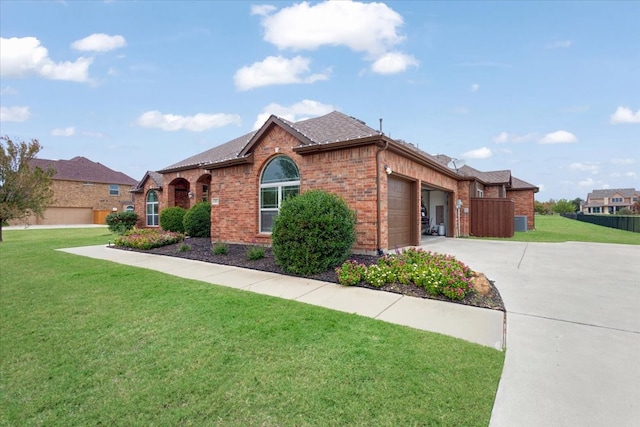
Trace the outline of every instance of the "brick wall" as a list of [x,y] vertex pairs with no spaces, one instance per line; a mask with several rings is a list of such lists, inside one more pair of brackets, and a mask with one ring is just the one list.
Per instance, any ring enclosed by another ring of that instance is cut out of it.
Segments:
[[527,230],[534,230],[535,228],[534,194],[533,190],[507,190],[507,198],[513,199],[515,203],[514,215],[518,216],[523,215],[527,215]]
[[111,210],[116,207],[118,211],[124,210],[126,206],[132,204],[132,199],[129,185],[119,185],[119,196],[113,196],[109,194],[109,184],[97,183],[87,184],[77,181],[53,180],[51,187],[54,193],[54,201],[51,207],[90,207],[94,210]]
[[270,235],[259,233],[259,181],[262,170],[271,159],[278,155],[286,155],[295,162],[299,170],[301,181],[301,192],[321,188],[332,193],[340,194],[357,215],[357,242],[354,249],[369,251],[376,250],[376,206],[375,159],[376,147],[372,145],[338,151],[318,153],[301,156],[293,151],[293,147],[300,143],[288,133],[279,127],[274,127],[266,134],[261,142],[254,150],[254,163],[250,165],[241,165],[212,171],[211,188],[211,198],[216,198],[219,204],[212,206],[212,240],[222,240],[234,243],[270,243]]

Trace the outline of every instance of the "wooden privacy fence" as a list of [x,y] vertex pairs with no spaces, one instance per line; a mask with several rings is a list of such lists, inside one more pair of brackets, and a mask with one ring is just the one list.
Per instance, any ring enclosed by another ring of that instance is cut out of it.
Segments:
[[514,236],[514,202],[512,199],[500,198],[471,198],[470,202],[470,235],[477,237],[498,237],[509,238]]
[[108,215],[113,211],[109,210],[94,210],[93,213],[93,224],[102,224],[102,225],[106,224],[106,216]]

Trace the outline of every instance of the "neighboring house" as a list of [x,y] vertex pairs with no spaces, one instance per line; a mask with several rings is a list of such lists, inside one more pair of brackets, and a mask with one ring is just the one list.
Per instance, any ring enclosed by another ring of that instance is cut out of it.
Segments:
[[321,189],[340,195],[356,213],[357,241],[353,250],[361,252],[372,252],[419,244],[424,230],[423,214],[439,232],[451,237],[469,235],[470,200],[479,197],[514,198],[515,210],[529,216],[530,228],[534,228],[534,195],[538,188],[512,177],[509,171],[483,173],[472,168],[457,171],[448,167],[443,156],[433,156],[406,142],[392,139],[359,120],[339,112],[333,112],[323,116],[294,123],[272,115],[260,129],[169,166],[155,173],[148,172],[133,191],[136,211],[143,219],[140,226],[158,226],[157,213],[165,207],[180,206],[187,208],[199,201],[211,203],[211,239],[233,243],[269,243],[274,219],[282,203],[287,197],[312,189]]
[[632,210],[634,205],[640,200],[640,192],[634,188],[624,188],[622,189],[610,189],[594,190],[588,194],[585,202],[581,205],[580,210],[582,214],[614,214],[625,208]]
[[54,194],[54,203],[45,211],[44,218],[29,217],[16,223],[48,225],[75,224],[104,224],[104,219],[109,212],[133,209],[133,202],[130,192],[132,186],[136,185],[136,180],[120,172],[115,171],[101,164],[80,156],[67,160],[32,159],[32,168],[37,166],[43,169],[53,168],[56,172],[52,179],[51,188]]

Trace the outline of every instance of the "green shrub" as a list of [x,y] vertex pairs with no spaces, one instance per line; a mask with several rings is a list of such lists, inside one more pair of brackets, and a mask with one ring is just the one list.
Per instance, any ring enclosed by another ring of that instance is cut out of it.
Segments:
[[106,216],[106,224],[108,225],[108,229],[113,233],[121,235],[130,230],[133,229],[139,219],[136,213],[132,211],[121,211],[112,213]]
[[213,245],[212,250],[212,252],[217,255],[227,255],[229,251],[229,245],[224,242],[218,241]]
[[367,269],[366,265],[352,260],[350,261],[345,261],[342,266],[337,268],[336,271],[339,283],[346,286],[352,286],[356,285],[360,283],[364,280],[364,276]]
[[183,219],[184,231],[186,234],[192,237],[210,237],[210,228],[211,224],[210,215],[211,208],[208,202],[198,202],[186,212]]
[[160,223],[161,228],[166,231],[172,231],[182,233],[184,233],[184,228],[183,219],[186,212],[184,208],[177,206],[173,207],[169,207],[161,210],[159,215]]
[[343,263],[351,253],[351,249],[356,239],[355,230],[355,216],[344,200],[337,196],[321,190],[311,190],[300,195],[292,197],[284,201],[278,215],[275,219],[272,231],[272,242],[275,261],[284,271],[292,274],[309,275],[326,271]]
[[164,231],[156,229],[133,229],[126,232],[121,236],[117,237],[114,242],[116,246],[120,246],[138,249],[150,249],[176,243],[184,240],[184,235],[180,233]]
[[398,283],[407,284],[411,283],[423,288],[431,295],[442,295],[453,300],[463,300],[468,293],[473,291],[472,279],[473,271],[463,263],[451,256],[413,248],[404,251],[384,256],[375,264],[368,266],[351,261],[346,261],[336,271],[339,283],[348,286],[355,285],[363,281],[372,286],[379,288],[387,284]]
[[178,252],[187,252],[191,250],[191,246],[185,243],[184,243],[178,248]]
[[246,253],[248,259],[253,261],[265,258],[266,250],[264,247],[260,246],[249,246],[251,247],[247,247]]

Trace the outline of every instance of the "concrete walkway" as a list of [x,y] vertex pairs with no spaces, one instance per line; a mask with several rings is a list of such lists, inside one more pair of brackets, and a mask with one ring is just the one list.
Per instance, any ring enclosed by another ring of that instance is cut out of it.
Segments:
[[569,242],[565,243],[530,243],[461,239],[443,239],[426,244],[425,249],[452,254],[475,270],[483,272],[496,283],[507,309],[507,347],[505,364],[494,406],[490,425],[494,427],[612,426],[621,427],[640,426],[640,246]]
[[388,322],[439,333],[502,350],[505,345],[504,312],[486,309],[439,301],[405,296],[398,294],[353,287],[346,287],[331,283],[297,277],[190,260],[186,259],[119,250],[102,245],[60,250],[70,253],[158,271],[177,276],[297,301],[340,311],[357,314]]

